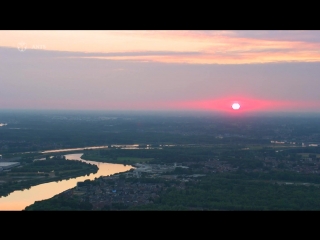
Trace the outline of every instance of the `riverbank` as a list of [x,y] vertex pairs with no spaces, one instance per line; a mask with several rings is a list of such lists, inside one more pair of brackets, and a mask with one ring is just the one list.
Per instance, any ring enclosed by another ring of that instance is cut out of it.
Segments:
[[12,169],[10,172],[2,172],[0,175],[0,179],[2,183],[0,186],[0,197],[4,197],[15,191],[28,189],[33,186],[35,186],[46,183],[65,180],[91,174],[91,173],[95,173],[98,171],[98,167],[95,165],[86,163],[79,161],[57,160],[47,160],[43,161],[39,161],[24,165],[19,168]]
[[[69,190],[77,186],[77,182],[82,182],[86,180],[93,180],[102,176],[110,176],[118,173],[125,172],[133,168],[131,165],[115,164],[109,163],[105,163],[94,161],[81,159],[82,153],[72,154],[64,155],[67,161],[71,162],[75,161],[79,161],[92,164],[98,168],[97,172],[73,178],[68,179],[67,177],[63,180],[59,180],[48,182],[42,184],[36,185],[22,191],[18,190],[11,193],[8,196],[0,198],[0,210],[20,211],[33,204],[37,201],[41,201],[43,200],[50,199],[58,194]],[[46,162],[47,160],[42,161],[35,161],[38,162]]]

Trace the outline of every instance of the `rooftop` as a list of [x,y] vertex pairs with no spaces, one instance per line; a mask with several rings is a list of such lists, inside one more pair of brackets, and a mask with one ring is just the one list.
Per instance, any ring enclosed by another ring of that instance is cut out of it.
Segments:
[[17,164],[21,164],[18,162],[0,162],[0,167],[5,167]]

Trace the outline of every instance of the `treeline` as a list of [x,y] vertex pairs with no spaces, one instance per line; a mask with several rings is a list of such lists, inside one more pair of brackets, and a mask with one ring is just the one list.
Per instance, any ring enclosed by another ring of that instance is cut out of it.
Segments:
[[[12,168],[10,172],[2,172],[1,175],[6,182],[0,185],[0,196],[6,196],[12,192],[16,190],[21,190],[28,189],[33,186],[49,182],[62,180],[87,175],[91,173],[95,173],[98,171],[98,167],[96,165],[85,163],[80,161],[58,160],[46,160],[44,161],[37,161],[30,164],[25,165],[20,168]],[[27,178],[22,181],[16,181],[13,177],[19,176]],[[53,177],[48,177],[51,171],[54,175]],[[43,178],[34,178],[41,176]],[[37,172],[41,172],[40,174]]]
[[151,204],[129,208],[131,210],[320,210],[320,203],[318,200],[320,196],[320,187],[312,186],[281,185],[259,180],[258,176],[253,176],[242,174],[218,174],[205,177],[198,182],[188,184],[184,190],[179,190],[175,188],[170,188]]
[[48,200],[37,201],[33,204],[25,208],[24,211],[60,211],[77,210],[81,211],[92,210],[92,205],[89,201],[80,202],[79,198],[75,196],[72,198],[66,198],[62,195],[58,195]]
[[73,160],[66,160],[60,159],[62,160],[54,159],[49,159],[47,160],[42,160],[33,162],[22,166],[23,167],[17,168],[13,168],[12,167],[11,172],[50,172],[54,171],[56,173],[60,171],[67,171],[72,170],[74,171],[84,169],[88,169],[91,165],[94,170],[98,167],[96,165],[82,162],[81,161]]
[[[87,160],[91,158],[97,161],[113,162],[117,162],[117,159],[121,157],[146,158],[154,158],[149,162],[156,163],[169,164],[183,162],[200,162],[214,159],[218,159],[229,163],[236,167],[238,166],[242,169],[254,169],[263,167],[263,161],[257,159],[257,156],[263,156],[259,152],[250,150],[247,151],[241,150],[237,146],[233,148],[229,146],[223,147],[206,147],[194,146],[190,147],[176,146],[174,147],[163,147],[163,149],[139,149],[131,150],[110,148],[105,150],[85,150],[83,158]],[[92,158],[99,156],[101,158]]]
[[[84,152],[84,156],[96,155],[96,153],[107,160],[105,161],[114,159],[115,160],[120,157],[148,158],[154,158],[151,163],[163,163],[186,162],[193,162],[204,161],[217,156],[217,152],[214,148],[206,147],[165,147],[162,149],[137,149],[133,150],[119,149],[97,150],[88,150]],[[92,152],[94,151],[100,151],[98,152]]]

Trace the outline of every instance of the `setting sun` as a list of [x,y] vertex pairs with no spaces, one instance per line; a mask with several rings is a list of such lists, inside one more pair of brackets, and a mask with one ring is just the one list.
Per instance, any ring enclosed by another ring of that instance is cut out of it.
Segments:
[[234,110],[238,110],[240,108],[240,104],[238,103],[234,103],[232,106],[232,107]]

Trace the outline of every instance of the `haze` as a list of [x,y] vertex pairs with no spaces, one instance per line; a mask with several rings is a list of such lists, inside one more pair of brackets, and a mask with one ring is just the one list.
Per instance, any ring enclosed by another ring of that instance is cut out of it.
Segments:
[[232,111],[231,105],[236,101],[240,103],[241,108],[237,113],[245,111],[261,112],[268,111],[293,112],[320,112],[319,75],[320,77],[320,31],[0,31],[0,109],[73,109],[114,110],[179,110]]

